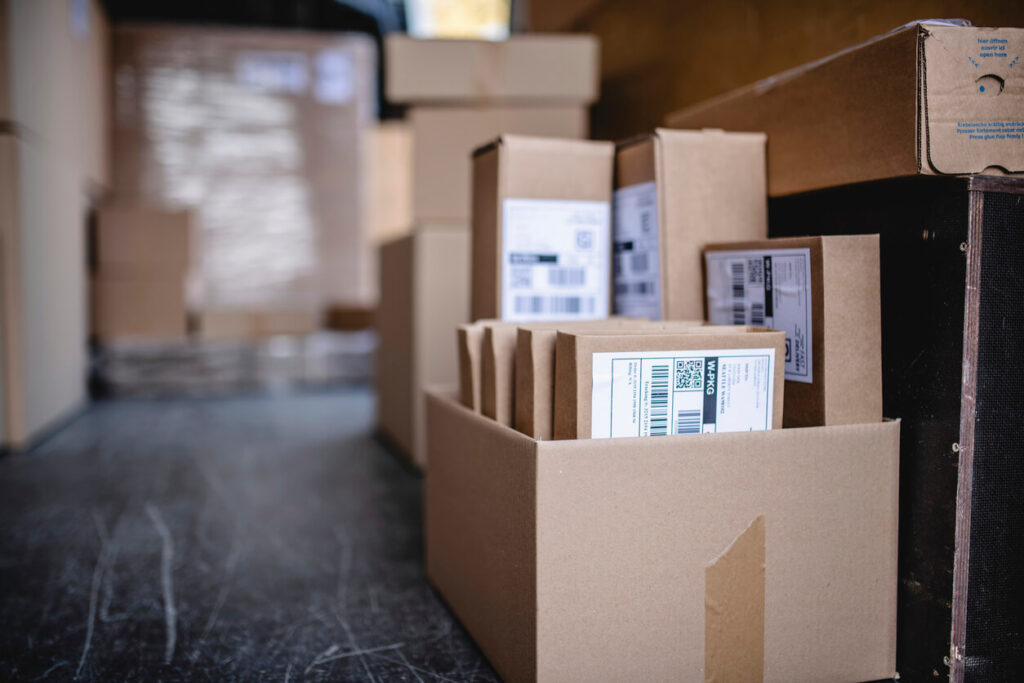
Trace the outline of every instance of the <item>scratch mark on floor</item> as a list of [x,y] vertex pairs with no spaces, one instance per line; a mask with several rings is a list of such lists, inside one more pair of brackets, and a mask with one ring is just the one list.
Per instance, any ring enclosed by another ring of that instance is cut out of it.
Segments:
[[304,672],[304,675],[308,674],[311,669],[318,665],[322,658],[329,656],[336,652],[339,648],[338,644],[333,644],[327,648],[327,649],[315,656]]
[[[70,662],[66,661],[60,661],[55,664],[48,669],[42,674],[38,677],[31,680],[41,680],[47,678],[52,672],[61,667],[70,665]],[[76,671],[76,677],[78,675]]]
[[162,541],[161,564],[161,580],[165,615],[166,641],[164,663],[169,664],[173,657],[176,640],[176,624],[177,612],[174,602],[172,575],[172,565],[174,553],[173,541],[170,532],[161,515],[158,508],[151,503],[147,503],[145,509]]
[[[449,683],[461,683],[460,680],[449,678],[439,674],[425,670],[421,668],[408,664],[409,668],[416,672],[422,673],[435,679]],[[369,656],[396,664],[402,664],[401,661],[383,655],[379,653],[374,653],[369,655]]]
[[314,660],[305,671],[304,675],[317,666],[327,663],[356,656],[366,655],[391,650],[398,650],[404,646],[404,643],[395,643],[389,645],[344,652],[325,657],[321,656]]
[[190,657],[190,662],[196,663],[205,640],[211,631],[226,600],[232,585],[236,566],[241,552],[240,534],[236,533],[232,540],[232,546],[225,566],[226,578],[218,593],[217,598],[202,632]]
[[74,677],[78,678],[85,663],[91,646],[95,624],[97,608],[97,603],[100,587],[106,567],[108,552],[107,533],[102,519],[97,512],[93,511],[92,515],[100,541],[100,547],[92,575],[90,590],[89,605],[86,626],[86,634],[77,668]]
[[293,665],[293,663],[289,663],[285,673],[284,683],[289,683],[290,679],[291,672]]
[[402,651],[403,650],[398,650],[397,654],[398,654],[402,661],[405,666],[413,675],[419,683],[424,683],[423,679],[419,675],[416,669],[410,663]]

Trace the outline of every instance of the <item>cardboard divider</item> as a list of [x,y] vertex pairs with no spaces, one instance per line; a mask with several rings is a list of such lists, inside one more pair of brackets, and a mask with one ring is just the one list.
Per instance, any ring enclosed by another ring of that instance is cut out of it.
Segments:
[[498,671],[506,680],[701,680],[705,674],[705,571],[755,518],[764,518],[764,680],[871,680],[894,677],[899,422],[656,438],[537,441],[468,410],[447,394],[427,393],[429,462],[425,494],[426,567],[429,577]]

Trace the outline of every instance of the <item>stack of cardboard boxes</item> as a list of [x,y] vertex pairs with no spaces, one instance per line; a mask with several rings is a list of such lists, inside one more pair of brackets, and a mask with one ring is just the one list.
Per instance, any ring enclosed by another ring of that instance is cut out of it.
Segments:
[[72,414],[85,402],[86,350],[86,221],[90,206],[109,184],[108,132],[110,80],[108,64],[108,25],[98,2],[0,2],[0,358],[0,446],[22,447]]
[[407,120],[411,136],[412,232],[380,247],[380,347],[378,363],[379,430],[419,468],[425,464],[425,418],[422,392],[425,385],[455,382],[458,371],[450,337],[455,326],[469,320],[469,300],[471,151],[497,134],[512,133],[561,138],[583,138],[588,132],[588,107],[598,96],[598,45],[588,36],[517,36],[505,41],[421,40],[395,35],[386,38],[386,95],[392,102],[409,106]]

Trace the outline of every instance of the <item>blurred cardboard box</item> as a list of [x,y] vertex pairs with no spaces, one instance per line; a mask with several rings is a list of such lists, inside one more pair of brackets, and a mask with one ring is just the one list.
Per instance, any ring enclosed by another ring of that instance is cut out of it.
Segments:
[[[369,151],[367,155],[367,189],[369,197],[367,207],[370,239],[374,247],[408,233],[413,226],[412,199],[413,130],[408,122],[397,120],[387,120],[379,123],[369,130]],[[374,271],[374,277],[380,276]]]
[[670,115],[666,123],[673,128],[713,127],[741,131],[765,131],[768,136],[768,193],[776,196],[859,182],[917,174],[1024,173],[1024,124],[1019,113],[1024,110],[1024,76],[1017,60],[1024,51],[1024,29],[958,26],[939,20],[910,24],[829,57],[783,73]]
[[899,442],[899,422],[790,430],[652,438],[537,441],[463,407],[447,395],[429,394],[427,399],[430,472],[425,481],[426,573],[504,680],[577,681],[614,680],[875,680],[895,677]]
[[659,129],[653,133],[619,144],[616,154],[614,207],[613,214],[614,248],[614,309],[617,314],[669,320],[703,318],[703,295],[701,275],[701,248],[710,241],[766,239],[767,235],[767,203],[765,169],[765,135],[758,133],[724,133],[720,131],[679,131]]
[[433,385],[456,386],[458,382],[457,352],[453,342],[457,326],[469,320],[469,231],[461,224],[419,224],[412,234],[381,246],[381,298],[377,323],[379,338],[377,373],[378,405],[378,429],[416,467],[426,469],[424,388]]
[[395,33],[385,37],[385,96],[394,103],[496,104],[546,102],[579,105],[596,101],[599,87],[599,46],[597,40],[588,35],[518,35],[502,41],[468,40],[422,40]]
[[413,214],[417,220],[448,220],[468,223],[471,209],[470,195],[472,168],[471,157],[474,149],[502,134],[516,134],[560,138],[586,138],[588,133],[588,112],[583,106],[541,104],[514,106],[496,106],[483,103],[478,106],[415,106],[408,115],[413,137]]
[[203,310],[197,315],[199,336],[205,341],[218,341],[259,339],[278,335],[305,336],[319,329],[319,316],[313,311],[288,310],[244,311],[232,310]]
[[188,331],[188,317],[184,275],[157,277],[149,275],[111,275],[100,273],[92,278],[92,333],[101,341],[133,339],[153,339],[172,340],[185,338]]
[[704,252],[708,319],[711,323],[763,325],[786,332],[785,361],[786,395],[784,425],[790,427],[847,424],[880,421],[882,414],[880,273],[878,235],[859,235],[774,239],[749,242],[709,244]]
[[610,314],[610,279],[611,241],[610,208],[614,146],[606,142],[569,140],[519,136],[503,136],[474,152],[472,203],[472,317],[522,321],[604,319]]
[[188,210],[168,210],[135,205],[107,204],[97,209],[95,250],[96,268],[105,275],[119,274],[176,276],[182,279],[189,270],[192,262],[191,255],[193,216]]
[[783,386],[785,333],[759,328],[708,327],[698,333],[661,331],[628,335],[579,331],[557,333],[555,354],[554,439],[578,439],[777,429],[783,425]]

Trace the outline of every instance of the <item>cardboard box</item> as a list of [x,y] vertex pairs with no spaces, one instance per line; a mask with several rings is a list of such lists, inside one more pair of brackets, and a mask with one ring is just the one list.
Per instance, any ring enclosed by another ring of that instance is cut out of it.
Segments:
[[457,327],[457,337],[459,380],[459,392],[460,402],[468,408],[476,412],[482,412],[481,355],[484,331],[483,324],[478,322],[462,324]]
[[895,668],[899,422],[792,430],[629,439],[537,441],[466,409],[450,397],[428,395],[430,472],[425,481],[426,573],[501,676],[508,681],[681,680],[858,681],[894,678]]
[[290,310],[243,311],[239,310],[208,310],[201,311],[198,315],[198,330],[201,338],[208,341],[249,340],[279,335],[302,336],[310,334],[319,328],[320,316],[313,311]]
[[627,335],[582,332],[559,332],[556,339],[555,366],[554,439],[587,439],[602,436],[639,436],[722,431],[741,431],[782,428],[783,421],[783,378],[785,333],[759,328],[723,327],[677,333],[667,332]]
[[518,325],[515,347],[514,367],[507,370],[514,374],[514,425],[516,429],[536,439],[553,439],[553,428],[555,357],[557,331],[584,331],[596,333],[605,332],[619,334],[645,334],[655,331],[681,331],[704,325],[703,320],[681,321],[663,323],[620,317],[614,317],[607,320],[564,323],[539,323]]
[[582,139],[588,136],[588,114],[586,108],[578,105],[539,103],[530,105],[506,106],[481,105],[473,106],[415,106],[407,113],[413,139],[413,213],[416,220],[440,220],[468,222],[470,217],[471,157],[474,149],[502,134],[515,134],[548,137]]
[[147,276],[109,275],[100,273],[92,279],[92,333],[102,341],[133,339],[151,339],[174,340],[187,337],[188,316],[186,302],[185,283],[183,277],[156,278]]
[[[369,238],[375,247],[385,242],[406,235],[413,226],[412,191],[413,130],[409,122],[397,120],[386,120],[368,130],[367,177],[366,182],[369,199],[367,205]],[[375,271],[374,276],[380,277]]]
[[96,217],[96,265],[100,272],[107,275],[160,276],[184,277],[191,265],[192,213],[185,210],[170,210],[136,205],[108,204],[98,209]]
[[474,152],[472,203],[472,319],[499,318],[504,320],[527,321],[607,318],[610,311],[610,208],[613,153],[612,143],[517,136],[504,136]]
[[574,105],[589,104],[596,100],[599,88],[599,45],[591,35],[520,35],[501,41],[463,40],[421,40],[392,32],[385,39],[385,96],[394,103],[461,103],[557,102]]
[[822,59],[670,115],[666,123],[673,128],[719,127],[729,130],[764,131],[768,134],[768,166],[769,194],[777,196],[851,183],[916,174],[1024,173],[1024,125],[1019,114],[1024,108],[1024,77],[1013,62],[1024,50],[1024,29],[966,27],[927,22],[915,23]]
[[[199,308],[237,311],[313,310],[335,303],[372,306],[376,301],[373,252],[369,233],[367,178],[368,135],[377,101],[376,47],[367,35],[251,29],[120,24],[113,30],[113,68],[118,75],[113,101],[114,194],[122,201],[169,207],[188,206],[195,210]],[[216,83],[216,87],[193,87],[197,83]]]
[[880,273],[878,235],[785,238],[739,243],[709,244],[705,251],[708,319],[711,323],[764,325],[787,332],[785,373],[786,408],[784,418],[785,427],[849,424],[878,421],[882,415]]
[[725,133],[721,131],[678,131],[658,129],[654,133],[619,144],[616,154],[613,222],[614,242],[614,309],[617,314],[669,320],[703,318],[701,250],[705,243],[767,238],[767,205],[765,167],[765,135],[758,133]]
[[377,369],[378,409],[378,428],[414,466],[423,469],[427,466],[425,440],[424,387],[432,385],[456,386],[458,379],[457,355],[452,343],[452,335],[457,326],[468,321],[469,255],[469,232],[464,224],[419,224],[411,235],[381,246],[381,300],[378,318],[379,343]]

